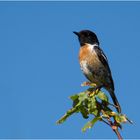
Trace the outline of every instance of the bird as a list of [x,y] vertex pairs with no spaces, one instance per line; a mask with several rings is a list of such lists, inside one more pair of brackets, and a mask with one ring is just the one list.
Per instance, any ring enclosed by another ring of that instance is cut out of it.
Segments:
[[79,32],[74,31],[73,33],[78,36],[79,44],[80,42],[79,60],[80,66],[83,73],[88,80],[92,83],[96,84],[97,88],[102,89],[100,88],[105,88],[109,93],[112,99],[118,113],[121,113],[121,107],[115,94],[114,90],[114,84],[111,72],[109,65],[108,60],[105,54],[101,48],[100,49],[100,44],[96,34],[93,32],[89,30],[82,30]]

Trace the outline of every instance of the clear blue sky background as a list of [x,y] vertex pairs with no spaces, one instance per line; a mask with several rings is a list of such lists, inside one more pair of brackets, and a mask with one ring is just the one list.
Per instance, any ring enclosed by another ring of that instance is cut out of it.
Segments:
[[140,69],[140,2],[0,2],[0,138],[116,138],[116,137],[110,128],[104,124],[100,123],[97,123],[94,128],[85,133],[81,133],[81,129],[87,120],[84,120],[80,114],[77,114],[70,118],[62,125],[56,125],[55,123],[64,113],[64,112],[70,108],[72,103],[68,98],[71,95],[84,90],[86,88],[80,87],[81,83],[86,80],[81,71],[79,66],[78,59],[79,43],[72,31],[79,31],[83,29],[89,29],[96,32],[100,41],[101,46],[108,58],[112,72],[115,84],[116,93],[125,114],[134,121],[134,125],[124,124],[123,131],[121,132],[124,138],[140,138],[140,90],[139,92]]

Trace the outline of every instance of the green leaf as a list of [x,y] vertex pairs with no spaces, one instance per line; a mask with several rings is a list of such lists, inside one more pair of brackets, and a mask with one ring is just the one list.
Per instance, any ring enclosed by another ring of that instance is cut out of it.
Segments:
[[97,109],[96,109],[91,112],[91,113],[96,116],[99,114],[99,110]]
[[88,99],[88,110],[90,113],[94,111],[97,107],[96,102],[96,100],[94,96],[93,96],[89,98]]
[[84,132],[88,129],[92,128],[95,123],[99,120],[100,120],[100,117],[95,117],[94,119],[86,123],[84,127],[82,128],[82,132]]
[[74,100],[73,101],[77,99],[78,99],[79,95],[77,94],[70,96],[70,99]]
[[69,97],[71,98],[69,99],[73,100],[73,107],[77,106],[78,102],[79,104],[79,98],[78,100],[79,96],[80,95],[76,94]]
[[81,102],[88,98],[88,96],[86,92],[82,92],[79,94],[79,98],[78,98],[80,102]]
[[69,110],[63,115],[65,116],[63,116],[55,123],[59,124],[64,123],[62,122],[66,121],[66,119],[72,115],[72,114],[77,112],[78,109],[77,108],[73,108]]
[[83,102],[83,101],[87,100],[85,99],[89,97],[88,96],[86,92],[87,91],[83,92],[82,92],[78,94],[71,96],[70,95],[70,99],[74,100],[73,101],[73,107],[75,107],[80,106]]
[[73,102],[73,107],[75,107],[79,105],[79,100],[77,99],[76,98]]
[[83,92],[82,92],[76,95],[74,95],[70,97],[73,101],[73,107],[77,107],[81,105],[83,102],[83,101],[87,100],[85,99],[89,97],[88,96],[86,92],[87,91]]
[[102,115],[103,113],[102,117],[107,118],[114,117],[112,116],[118,115],[116,113],[111,110],[109,111],[102,111]]
[[83,117],[84,118],[88,118],[90,114],[95,116],[95,118],[85,124],[85,125],[82,129],[83,133],[84,132],[88,129],[92,128],[94,125],[98,120],[102,121],[106,121],[107,123],[110,119],[111,121],[113,120],[115,121],[117,125],[115,126],[122,128],[122,123],[128,122],[132,123],[125,115],[116,113],[110,108],[109,103],[110,105],[108,97],[104,92],[100,91],[97,93],[95,92],[95,88],[93,87],[91,88],[89,88],[85,91],[78,94],[73,95],[69,98],[73,101],[73,108],[72,108],[65,113],[57,122],[57,124],[60,124],[66,121],[68,117],[75,113],[81,113]]
[[96,96],[103,101],[108,102],[108,96],[104,93],[101,91],[100,90]]
[[126,116],[121,114],[122,115],[115,115],[115,119],[117,123],[121,124],[122,123],[126,123],[127,121],[127,120]]
[[83,118],[87,119],[89,117],[88,114],[89,114],[87,110],[84,106],[81,105],[79,108],[79,110],[81,113],[83,117]]

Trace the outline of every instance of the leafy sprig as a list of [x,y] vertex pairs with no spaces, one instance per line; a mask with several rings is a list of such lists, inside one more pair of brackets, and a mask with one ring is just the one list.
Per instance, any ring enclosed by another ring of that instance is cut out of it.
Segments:
[[118,130],[118,128],[121,128],[122,130],[122,124],[127,122],[132,123],[132,121],[128,119],[128,117],[124,114],[120,114],[113,111],[111,106],[115,107],[115,105],[111,104],[108,97],[104,92],[100,90],[95,88],[94,84],[89,84],[90,88],[89,88],[85,91],[78,94],[73,95],[69,98],[73,101],[73,107],[66,112],[57,122],[57,124],[60,124],[66,121],[68,117],[75,113],[81,113],[84,119],[88,119],[90,114],[91,115],[93,116],[93,119],[87,122],[82,129],[83,133],[84,132],[88,129],[92,128],[96,122],[101,121],[99,122],[103,122],[110,126],[114,132],[115,132],[118,137],[118,139],[122,139],[122,138]]

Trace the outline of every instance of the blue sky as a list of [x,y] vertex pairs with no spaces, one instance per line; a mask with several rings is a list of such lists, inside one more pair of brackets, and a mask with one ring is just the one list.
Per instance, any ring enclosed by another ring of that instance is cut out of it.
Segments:
[[140,2],[0,2],[0,138],[117,138],[109,127],[101,123],[97,123],[94,128],[85,133],[81,133],[81,129],[87,120],[84,120],[80,114],[76,114],[67,120],[63,125],[55,125],[56,120],[60,118],[71,106],[72,102],[68,98],[69,96],[84,90],[84,88],[79,85],[86,80],[81,71],[79,66],[78,59],[79,43],[76,37],[72,32],[87,29],[95,31],[100,41],[101,46],[108,58],[115,84],[115,91],[122,107],[123,113],[133,120],[134,125],[126,124],[123,125],[123,130],[121,133],[124,138],[140,138],[140,119],[139,103],[140,101],[139,85],[140,73],[140,20]]

